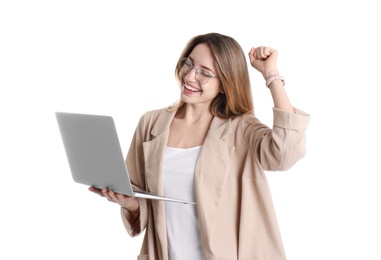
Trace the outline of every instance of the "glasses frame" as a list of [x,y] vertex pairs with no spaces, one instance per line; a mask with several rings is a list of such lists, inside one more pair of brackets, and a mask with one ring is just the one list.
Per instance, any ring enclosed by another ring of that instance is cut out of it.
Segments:
[[[184,57],[180,59],[179,64],[179,72],[182,73],[182,68],[188,60],[190,61],[192,65],[190,69],[184,76],[189,74],[194,68],[195,70],[195,77],[198,82],[203,85],[204,84],[208,83],[211,78],[218,78],[218,76],[205,76],[208,78],[205,82],[201,82],[198,78],[197,75],[199,75],[198,70],[201,67],[198,67],[194,66],[193,62],[187,57]],[[181,64],[184,60],[184,63],[181,67]],[[206,69],[204,70],[208,70],[208,71],[210,70]],[[202,67],[201,69],[203,69]]]

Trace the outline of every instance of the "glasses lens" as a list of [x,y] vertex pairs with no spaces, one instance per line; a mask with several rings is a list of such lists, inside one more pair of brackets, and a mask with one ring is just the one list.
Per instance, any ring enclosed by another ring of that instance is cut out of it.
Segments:
[[200,83],[203,84],[207,83],[211,77],[211,75],[209,71],[201,68],[199,68],[196,74],[196,76]]
[[179,63],[180,72],[185,75],[185,74],[189,73],[193,66],[192,62],[186,58],[182,58]]
[[[210,71],[207,70],[202,68],[195,68],[195,76],[198,81],[202,84],[203,84],[207,83],[212,76],[210,72]],[[187,58],[182,58],[179,63],[180,73],[183,75],[187,75],[194,67],[192,61]]]

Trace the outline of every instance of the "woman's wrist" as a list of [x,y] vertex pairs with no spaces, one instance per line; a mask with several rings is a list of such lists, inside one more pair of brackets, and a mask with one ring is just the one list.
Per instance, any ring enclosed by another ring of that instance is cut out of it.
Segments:
[[123,206],[123,208],[124,208],[131,213],[138,214],[140,211],[140,204],[138,199],[135,198],[131,201],[130,201],[128,206]]
[[275,81],[281,81],[284,87],[285,83],[283,76],[279,75],[280,74],[276,74],[274,75],[273,75],[266,79],[266,83],[265,83],[268,88],[270,88],[270,85],[274,84]]
[[266,70],[262,73],[262,74],[265,80],[269,79],[272,76],[276,75],[280,75],[279,70],[276,68],[270,68]]
[[[139,229],[140,223],[139,219],[140,213],[140,204],[138,199],[135,198],[133,199],[134,203],[130,203],[127,205],[122,205],[122,209],[127,211],[129,213],[125,215],[125,216],[128,222],[131,223],[134,232],[139,233]],[[136,205],[135,203],[136,200]]]

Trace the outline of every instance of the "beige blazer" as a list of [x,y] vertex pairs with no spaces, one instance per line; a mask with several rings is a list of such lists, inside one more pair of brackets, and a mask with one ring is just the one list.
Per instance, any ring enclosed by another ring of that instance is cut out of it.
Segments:
[[[245,115],[239,118],[226,120],[214,117],[204,143],[196,166],[195,177],[195,187],[197,207],[204,256],[205,260],[245,260],[282,260],[286,258],[269,188],[264,171],[278,171],[287,170],[305,155],[305,134],[310,116],[297,108],[295,115],[273,108],[274,120],[272,129],[263,124],[254,115]],[[170,125],[175,113],[162,109],[148,112],[142,116],[134,134],[126,160],[132,181],[137,188],[163,195],[162,172],[162,161],[169,134]],[[136,236],[145,231],[141,252],[137,259],[168,260],[165,213],[164,202],[160,201],[140,199],[140,216],[134,220],[125,208],[121,208],[122,220],[130,236]]]

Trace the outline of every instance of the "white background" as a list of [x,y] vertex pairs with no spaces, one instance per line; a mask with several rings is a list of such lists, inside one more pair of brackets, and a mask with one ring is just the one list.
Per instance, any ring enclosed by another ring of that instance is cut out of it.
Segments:
[[[53,112],[62,111],[112,115],[115,119],[124,155],[128,149],[130,140],[140,115],[148,110],[164,107],[175,101],[180,96],[174,77],[175,63],[186,42],[194,35],[210,32],[217,32],[233,36],[248,53],[251,46],[268,45],[279,50],[279,68],[286,81],[286,86],[293,105],[306,111],[312,116],[307,133],[307,155],[288,172],[267,173],[288,258],[294,260],[381,259],[380,243],[381,225],[380,129],[379,118],[381,40],[379,34],[381,19],[375,1],[366,0],[362,1],[205,1],[101,1],[97,0],[35,1],[2,0],[0,4],[0,145],[1,207],[0,236],[1,242],[0,259],[136,259],[143,236],[129,238],[120,219],[119,207],[87,191],[87,186],[73,183]],[[252,85],[256,114],[263,122],[272,125],[272,101],[261,76],[251,68]]]

